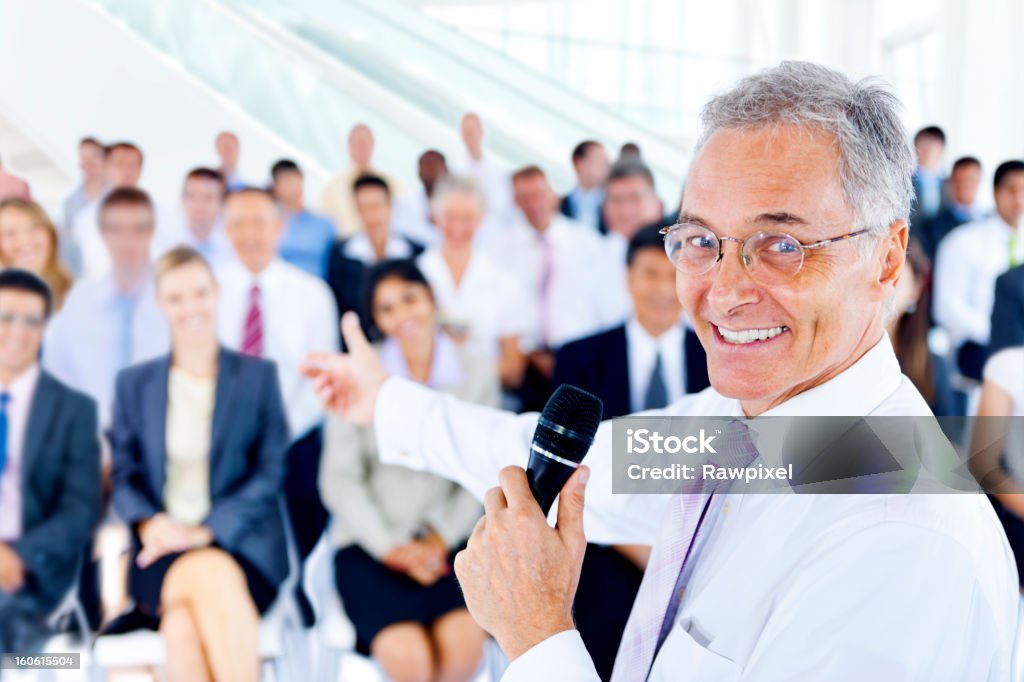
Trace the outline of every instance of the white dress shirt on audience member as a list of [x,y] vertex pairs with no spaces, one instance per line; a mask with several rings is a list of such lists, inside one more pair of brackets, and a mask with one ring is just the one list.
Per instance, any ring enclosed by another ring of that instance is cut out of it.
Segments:
[[569,341],[586,336],[617,323],[619,319],[608,319],[605,301],[602,240],[594,231],[561,215],[556,209],[557,197],[540,168],[532,167],[518,172],[513,179],[515,202],[524,217],[496,236],[487,247],[489,256],[517,276],[523,290],[527,295],[537,321],[535,332],[526,342],[526,348],[555,349]]
[[626,323],[627,350],[629,370],[631,408],[632,412],[639,412],[645,409],[645,400],[655,365],[660,356],[662,374],[669,403],[674,403],[685,395],[683,346],[685,326],[682,322],[655,338],[650,335],[637,320],[635,316]]
[[[98,403],[101,427],[109,424],[116,375],[121,369],[168,353],[169,341],[166,320],[157,307],[152,282],[148,279],[136,293],[125,296],[119,293],[112,274],[75,284],[70,292],[64,306],[49,325],[43,349],[43,366],[66,384],[89,395]],[[123,306],[131,306],[129,329],[125,331],[125,314]]]
[[[331,292],[323,281],[280,259],[275,253],[276,244],[283,227],[278,209],[269,195],[255,191],[230,197],[227,207],[227,232],[235,247],[239,259],[217,272],[221,290],[218,318],[219,336],[227,348],[248,353],[246,335],[247,319],[251,312],[254,286],[258,287],[259,314],[262,336],[257,354],[276,363],[293,442],[300,439],[322,422],[323,414],[308,380],[299,373],[298,366],[307,352],[323,349],[337,350],[339,346],[337,308]],[[237,209],[237,225],[231,222],[233,209]]]
[[512,197],[511,174],[505,166],[487,154],[483,144],[484,134],[482,123],[478,115],[474,113],[466,113],[460,121],[460,132],[466,148],[466,156],[454,169],[455,174],[472,177],[477,181],[485,197],[485,218],[478,237],[485,242],[490,240],[495,234],[506,228],[516,218],[516,212]]
[[996,211],[993,215],[957,227],[939,244],[934,271],[935,300],[934,315],[936,322],[948,332],[954,349],[971,340],[983,346],[988,344],[990,333],[990,319],[993,305],[995,281],[1003,272],[1016,265],[1024,264],[1024,237],[1021,233],[1021,220],[1024,215],[1024,168],[1004,174],[995,190]]

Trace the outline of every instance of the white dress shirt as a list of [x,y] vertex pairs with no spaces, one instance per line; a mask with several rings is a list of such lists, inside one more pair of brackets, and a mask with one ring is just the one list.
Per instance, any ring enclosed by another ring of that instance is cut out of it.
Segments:
[[[368,266],[376,264],[378,260],[372,244],[365,232],[359,232],[344,240],[343,252],[346,257],[358,260]],[[395,233],[389,232],[384,251],[384,260],[399,259],[408,259],[412,257],[414,251],[408,241]]]
[[485,209],[486,217],[477,237],[485,242],[494,235],[510,225],[519,213],[514,204],[511,174],[506,167],[485,154],[478,161],[467,157],[455,165],[453,174],[474,178],[485,197]]
[[662,365],[662,373],[670,405],[685,395],[683,344],[683,324],[674,326],[657,338],[651,336],[634,317],[626,324],[627,350],[632,412],[644,411],[644,402],[657,357],[660,353]]
[[997,214],[955,228],[939,245],[934,269],[935,275],[934,315],[938,324],[948,331],[954,349],[969,341],[984,345],[988,343],[990,336],[990,319],[993,306],[995,279],[1011,267],[1011,256],[1014,264],[1024,264],[1024,235],[1019,234],[1020,230],[1012,228]]
[[126,366],[154,358],[169,352],[170,340],[166,319],[156,305],[152,281],[147,281],[134,300],[129,332],[130,352],[127,365],[122,362],[123,329],[122,304],[111,274],[102,277],[79,282],[70,291],[63,307],[48,325],[42,351],[43,367],[64,383],[87,394],[97,402],[101,429],[110,425],[116,373]]
[[438,246],[425,251],[417,260],[417,264],[430,284],[439,308],[442,324],[466,329],[465,350],[476,357],[497,358],[499,354],[499,340],[509,337],[525,337],[532,333],[536,324],[531,306],[516,278],[511,272],[478,248],[474,248],[461,282],[456,284]]
[[[980,494],[837,495],[729,494],[718,521],[706,538],[673,626],[654,662],[649,679],[681,681],[790,680],[1009,680],[1019,597],[1015,564],[1004,534],[987,499]],[[480,497],[496,483],[501,466],[525,463],[537,415],[512,415],[463,403],[394,377],[385,383],[377,402],[375,427],[382,459],[449,477]],[[900,369],[889,340],[885,337],[842,374],[771,409],[765,416],[931,415],[926,403]],[[592,470],[583,522],[589,542],[612,544],[653,543],[669,496],[612,494],[612,427],[605,421],[586,460]],[[563,682],[595,682],[598,678],[577,630],[552,635],[513,661],[503,679],[508,682],[557,679]],[[740,403],[709,388],[650,414],[741,416]]]
[[38,364],[34,364],[21,374],[8,386],[0,386],[0,392],[6,391],[9,395],[9,401],[6,408],[7,420],[6,464],[0,474],[0,542],[11,542],[20,538],[22,533],[22,517],[23,509],[21,488],[24,478],[22,470],[24,444],[32,403],[39,377],[40,369]]
[[[556,349],[566,343],[615,325],[619,320],[606,318],[606,307],[603,300],[603,279],[607,275],[602,271],[603,245],[601,237],[585,226],[559,214],[554,216],[547,229],[541,233],[522,220],[495,237],[487,248],[488,254],[518,276],[522,290],[526,292],[538,323],[532,339],[527,340],[526,347],[544,346]],[[543,338],[541,280],[544,256],[541,238],[548,240],[553,253],[553,270],[549,284],[547,338]]]
[[299,366],[309,351],[337,351],[339,347],[339,316],[333,295],[323,281],[280,259],[276,259],[258,275],[254,275],[239,263],[231,264],[218,273],[221,289],[218,324],[221,341],[229,349],[240,350],[244,339],[245,322],[250,306],[250,291],[255,284],[260,287],[260,309],[262,321],[263,356],[276,363],[292,439],[298,440],[323,421],[323,412],[312,389],[311,382],[300,373]]
[[1020,486],[1024,486],[1024,420],[1019,418],[1024,416],[1024,346],[1004,348],[989,358],[984,366],[983,377],[986,382],[991,382],[1005,391],[1012,398],[1012,407],[1011,418],[1006,420],[1008,427],[1007,438],[1004,454],[1006,468]]

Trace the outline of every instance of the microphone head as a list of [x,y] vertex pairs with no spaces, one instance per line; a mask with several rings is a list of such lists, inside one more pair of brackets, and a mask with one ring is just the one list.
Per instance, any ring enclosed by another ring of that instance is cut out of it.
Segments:
[[548,452],[556,453],[560,457],[578,463],[584,458],[592,443],[603,414],[603,403],[598,397],[575,386],[565,384],[558,387],[547,402],[540,416],[534,438],[534,443]]

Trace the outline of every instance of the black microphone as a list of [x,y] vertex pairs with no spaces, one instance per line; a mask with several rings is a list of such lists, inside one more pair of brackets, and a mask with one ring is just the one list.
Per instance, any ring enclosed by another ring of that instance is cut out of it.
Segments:
[[603,414],[603,403],[599,398],[575,386],[565,384],[558,387],[547,402],[539,418],[532,442],[526,474],[532,492],[545,516],[565,483],[579,465],[592,444]]

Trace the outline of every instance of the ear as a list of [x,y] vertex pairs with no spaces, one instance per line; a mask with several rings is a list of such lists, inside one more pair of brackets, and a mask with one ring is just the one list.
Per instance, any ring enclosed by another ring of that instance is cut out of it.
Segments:
[[877,284],[887,298],[892,293],[902,273],[906,258],[909,234],[909,229],[905,220],[899,220],[890,225],[888,234],[882,238],[880,245],[880,256]]

